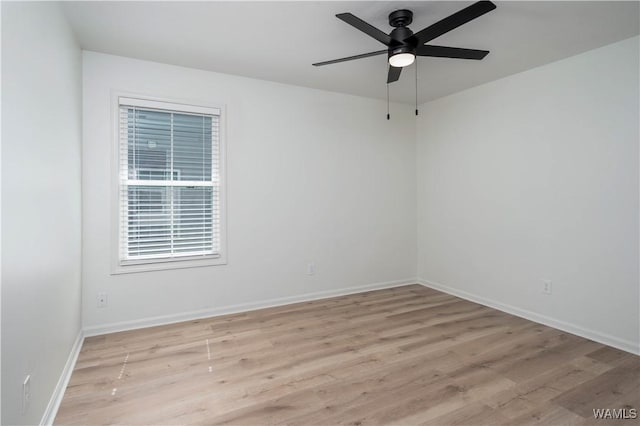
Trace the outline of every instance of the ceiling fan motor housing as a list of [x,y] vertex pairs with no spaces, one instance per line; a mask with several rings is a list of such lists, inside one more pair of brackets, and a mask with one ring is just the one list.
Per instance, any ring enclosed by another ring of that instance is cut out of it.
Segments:
[[417,44],[413,36],[413,31],[405,26],[408,25],[412,22],[412,12],[409,10],[398,10],[393,12],[389,16],[389,24],[395,27],[389,35],[392,40],[388,53],[389,58],[398,54],[407,53],[415,55]]
[[403,9],[401,10],[396,10],[389,15],[389,24],[394,27],[389,36],[392,40],[388,53],[389,58],[395,55],[403,53],[415,54],[417,44],[413,37],[413,33],[411,29],[407,28],[407,25],[411,24],[413,13],[409,10]]
[[405,27],[398,27],[391,31],[389,35],[392,39],[394,43],[402,44],[413,35],[413,33],[409,28]]

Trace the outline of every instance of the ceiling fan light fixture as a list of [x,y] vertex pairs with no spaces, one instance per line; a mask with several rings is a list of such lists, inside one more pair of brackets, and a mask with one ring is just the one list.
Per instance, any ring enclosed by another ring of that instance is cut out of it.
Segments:
[[388,61],[391,66],[396,67],[404,67],[412,64],[415,60],[415,55],[412,53],[408,53],[404,52],[406,53],[401,53],[395,54],[389,57]]
[[[389,50],[388,62],[392,67],[401,68],[412,64],[415,60],[415,48],[410,45],[406,44],[404,45],[395,47]],[[393,31],[397,31],[397,29]]]

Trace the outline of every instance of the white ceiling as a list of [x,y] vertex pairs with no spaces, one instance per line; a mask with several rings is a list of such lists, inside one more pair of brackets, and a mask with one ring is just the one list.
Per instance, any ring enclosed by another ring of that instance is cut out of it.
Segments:
[[[310,66],[315,62],[383,49],[383,45],[336,18],[335,13],[350,12],[386,32],[391,31],[386,17],[393,9],[408,8],[414,12],[414,22],[410,26],[415,32],[473,3],[469,1],[440,2],[366,1],[237,2],[65,2],[63,7],[82,47],[89,50],[285,83],[382,99],[386,97],[386,55],[320,67]],[[490,54],[482,61],[430,58],[419,58],[419,103],[433,99],[634,36],[639,33],[640,10],[638,1],[622,2],[496,2],[497,9],[434,40],[432,44],[491,50]],[[390,85],[391,100],[414,103],[414,68],[405,68],[399,81]]]

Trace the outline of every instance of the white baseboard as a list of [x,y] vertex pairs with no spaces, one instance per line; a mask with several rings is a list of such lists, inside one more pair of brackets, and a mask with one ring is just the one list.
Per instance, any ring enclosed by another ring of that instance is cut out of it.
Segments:
[[118,322],[84,328],[84,336],[87,337],[122,331],[125,331],[174,323],[249,311],[278,306],[357,293],[418,283],[416,278],[400,280],[377,283],[309,293],[293,296],[227,306],[160,316],[146,318],[129,321]]
[[584,328],[575,324],[569,323],[553,318],[480,296],[461,290],[438,283],[418,278],[417,282],[421,285],[477,303],[535,322],[607,345],[636,355],[640,355],[640,349],[638,343],[620,338],[607,334]]
[[52,395],[39,425],[52,425],[54,421],[63,398],[65,391],[70,379],[80,352],[84,339],[84,335],[82,330],[80,330],[70,352],[66,363]]

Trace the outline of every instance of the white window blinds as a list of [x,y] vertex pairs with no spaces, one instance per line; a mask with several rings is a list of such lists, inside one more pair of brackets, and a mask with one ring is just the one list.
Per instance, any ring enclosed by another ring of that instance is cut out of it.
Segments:
[[220,111],[213,108],[190,107],[174,104],[125,98],[120,98],[119,111],[119,259],[124,264],[138,261],[173,260],[206,256],[211,257],[220,255],[220,150],[219,133]]

